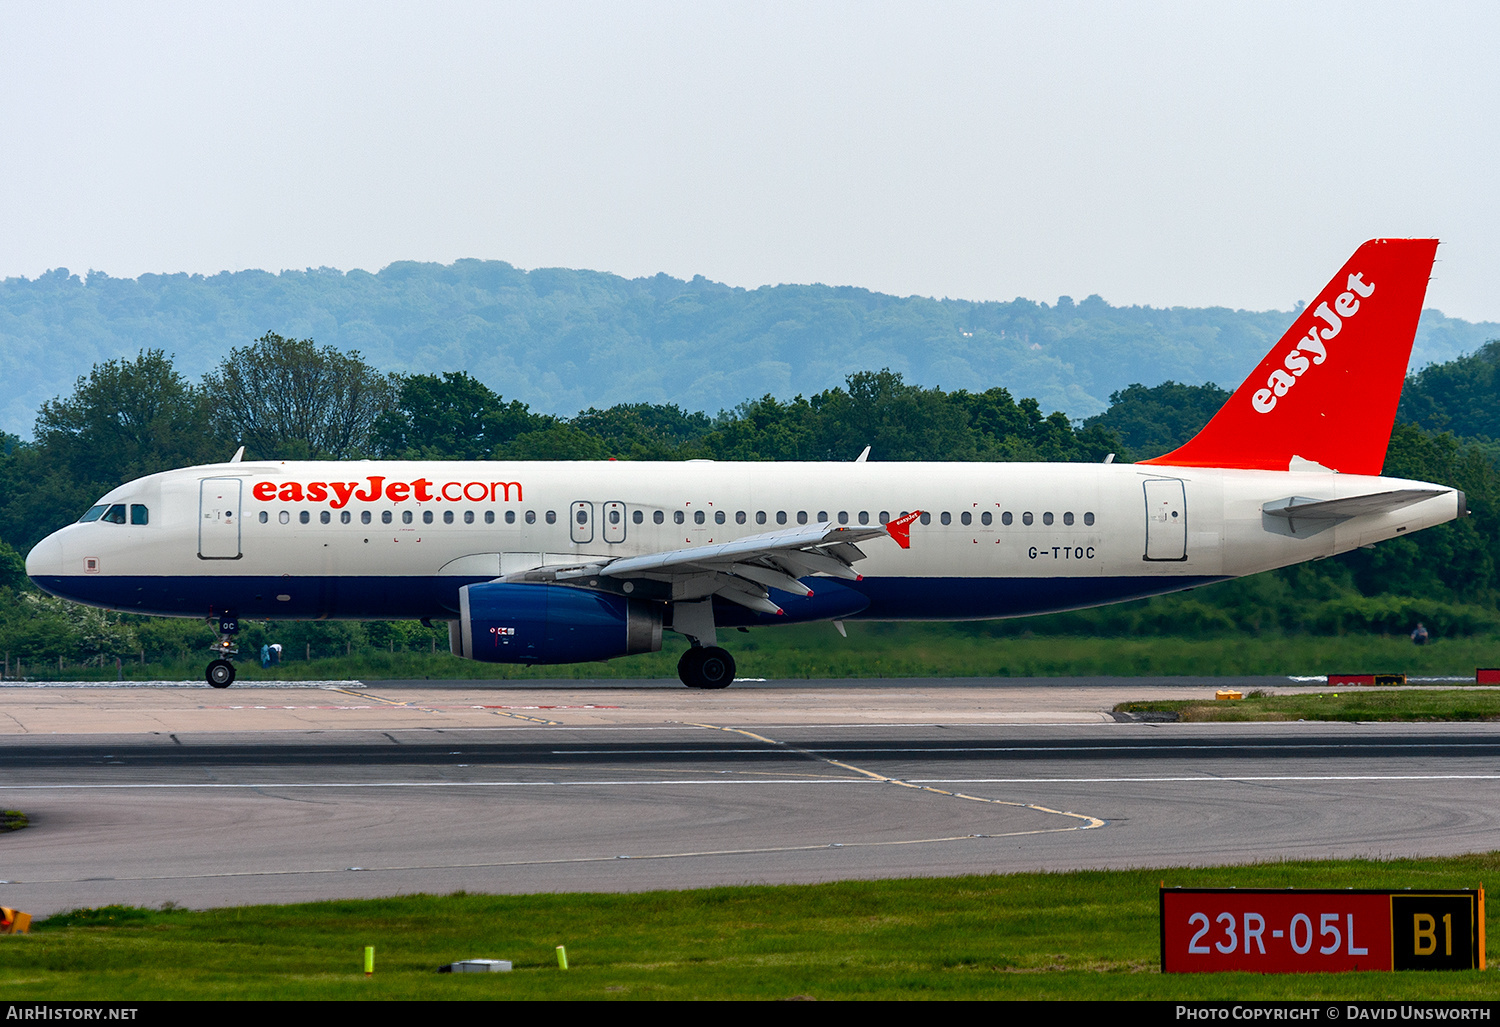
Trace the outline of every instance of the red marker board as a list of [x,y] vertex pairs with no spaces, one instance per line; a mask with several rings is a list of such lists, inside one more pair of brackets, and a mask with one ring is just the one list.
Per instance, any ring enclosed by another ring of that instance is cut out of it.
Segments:
[[1360,970],[1441,969],[1484,969],[1484,891],[1313,891],[1242,889],[1162,889],[1160,893],[1162,972],[1335,972]]

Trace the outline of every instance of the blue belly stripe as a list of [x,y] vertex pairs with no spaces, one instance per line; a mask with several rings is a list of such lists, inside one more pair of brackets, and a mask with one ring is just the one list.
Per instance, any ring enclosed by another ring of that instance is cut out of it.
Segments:
[[[458,610],[458,589],[488,577],[332,576],[74,576],[35,576],[36,584],[51,594],[82,603],[132,613],[199,618],[227,610],[247,619],[369,619],[373,620],[454,619]],[[1024,616],[1090,607],[1176,591],[1224,580],[1224,576],[1143,575],[1106,577],[964,578],[881,577],[852,582],[823,578],[806,579],[815,596],[801,597],[773,590],[770,597],[786,611],[784,616],[761,614],[722,600],[715,600],[716,621],[722,626],[761,625],[829,619],[874,620],[976,620]]]

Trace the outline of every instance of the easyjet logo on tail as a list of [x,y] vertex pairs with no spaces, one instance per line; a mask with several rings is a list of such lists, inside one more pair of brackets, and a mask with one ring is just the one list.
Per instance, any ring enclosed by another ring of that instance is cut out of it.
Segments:
[[1253,393],[1251,404],[1256,412],[1266,414],[1274,409],[1279,398],[1285,396],[1296,384],[1298,379],[1314,365],[1322,365],[1327,358],[1327,344],[1340,334],[1345,320],[1356,315],[1360,307],[1360,300],[1370,297],[1376,284],[1363,282],[1362,271],[1349,274],[1346,283],[1347,290],[1334,299],[1332,307],[1324,300],[1314,312],[1314,316],[1323,320],[1327,325],[1313,324],[1306,336],[1300,339],[1284,359],[1284,368],[1275,369],[1267,379],[1266,386]]
[[433,502],[495,502],[522,501],[523,491],[520,482],[452,481],[438,484],[426,478],[409,481],[388,481],[383,475],[369,475],[366,482],[281,482],[261,481],[254,484],[251,491],[256,500],[268,501],[327,503],[334,509],[344,508],[351,500],[370,502],[382,500],[398,503],[413,500],[420,503]]

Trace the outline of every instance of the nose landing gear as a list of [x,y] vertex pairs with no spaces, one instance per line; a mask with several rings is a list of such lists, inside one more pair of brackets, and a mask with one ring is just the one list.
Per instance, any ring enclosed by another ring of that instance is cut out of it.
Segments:
[[234,642],[234,636],[238,633],[239,627],[236,618],[228,615],[220,615],[217,622],[219,638],[209,649],[219,655],[209,663],[205,672],[205,681],[214,688],[228,688],[234,681],[237,673],[230,659],[237,654],[237,647]]

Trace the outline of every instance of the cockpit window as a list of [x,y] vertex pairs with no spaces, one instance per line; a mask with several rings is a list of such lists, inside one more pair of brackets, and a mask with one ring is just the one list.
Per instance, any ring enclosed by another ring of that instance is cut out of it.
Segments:
[[149,512],[148,507],[142,504],[130,504],[130,523],[133,525],[145,525],[149,523]]
[[117,524],[122,524],[126,523],[126,508],[124,504],[113,504],[103,516],[103,520]]
[[79,523],[86,523],[98,520],[108,508],[106,504],[100,504],[89,508],[79,520]]

